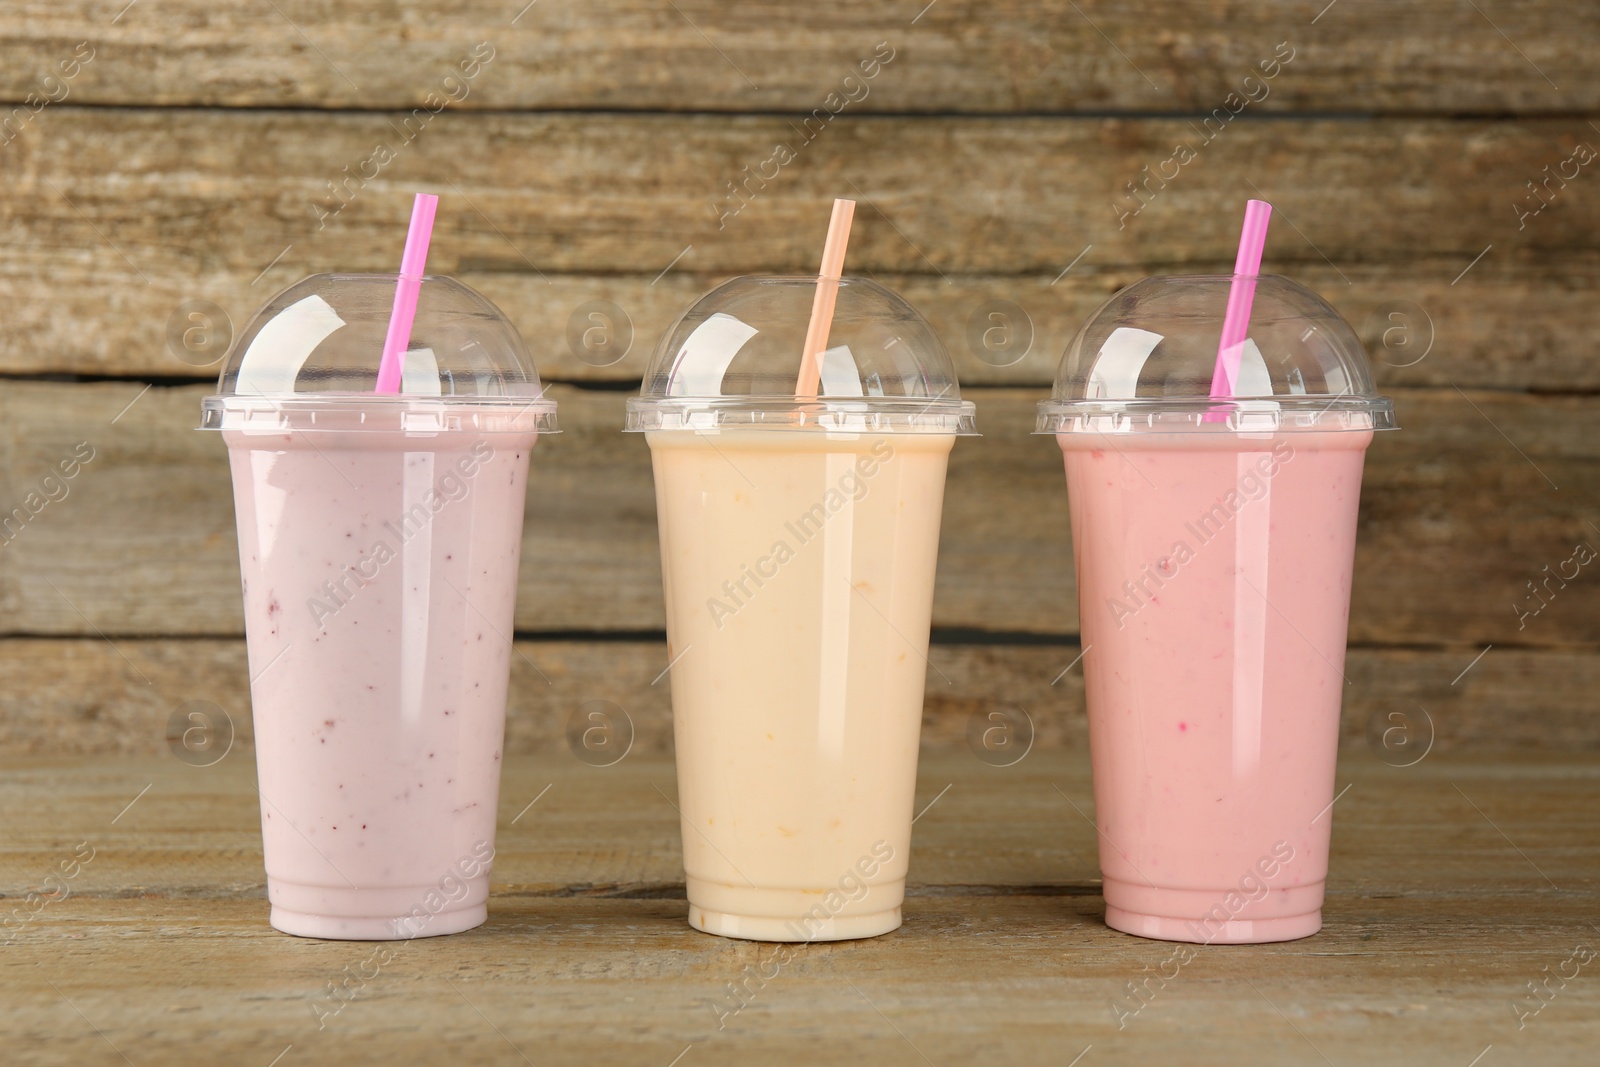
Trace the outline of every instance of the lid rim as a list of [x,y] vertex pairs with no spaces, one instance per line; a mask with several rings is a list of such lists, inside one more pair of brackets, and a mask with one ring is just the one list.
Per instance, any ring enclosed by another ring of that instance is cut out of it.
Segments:
[[814,400],[797,400],[793,395],[733,397],[632,397],[627,400],[624,432],[702,432],[733,428],[763,432],[945,434],[977,437],[975,403],[957,398],[937,399],[913,397],[820,397]]
[[1385,395],[1373,393],[1315,393],[1230,397],[1214,397],[1195,395],[1158,397],[1107,398],[1047,398],[1037,402],[1039,410],[1079,410],[1111,413],[1144,410],[1186,410],[1208,411],[1220,408],[1255,408],[1304,409],[1321,408],[1337,410],[1393,408],[1393,399]]
[[321,404],[328,406],[351,406],[355,405],[398,406],[405,404],[462,404],[555,406],[556,400],[545,396],[520,396],[512,394],[429,394],[409,393],[387,394],[352,391],[323,391],[319,392],[211,393],[202,398],[202,404],[218,405],[233,402],[251,404],[285,403],[306,406]]
[[[261,433],[364,433],[379,432],[429,434],[452,432],[483,434],[558,434],[557,401],[544,397],[461,395],[428,396],[357,393],[322,393],[318,394],[211,394],[201,399],[202,422],[196,429]],[[522,425],[467,426],[443,421],[457,416],[492,417],[501,422],[515,420]],[[314,425],[317,415],[363,417],[349,424]],[[434,426],[406,422],[405,415],[444,417]],[[291,425],[292,415],[313,420],[311,425]],[[380,417],[371,422],[365,420],[368,413]]]
[[710,395],[630,396],[627,400],[628,407],[678,406],[741,407],[769,409],[786,408],[801,408],[832,405],[879,406],[969,407],[975,409],[975,403],[958,396],[941,397],[868,395],[864,396],[841,396],[823,395],[803,399],[791,394],[735,394],[731,395]]
[[[1225,398],[1177,397],[1122,400],[1049,399],[1038,401],[1034,434],[1103,434],[1109,431],[1134,434],[1231,433],[1377,432],[1397,429],[1392,398],[1376,394],[1301,394],[1288,397],[1247,397]],[[1269,426],[1232,425],[1202,430],[1194,420],[1219,414],[1231,421],[1240,418],[1272,422]],[[1329,421],[1365,417],[1367,425],[1326,425],[1282,422],[1283,418],[1330,415]],[[1167,426],[1159,429],[1149,424],[1161,419]],[[1142,418],[1145,427],[1134,424]],[[1087,422],[1102,424],[1091,428]]]

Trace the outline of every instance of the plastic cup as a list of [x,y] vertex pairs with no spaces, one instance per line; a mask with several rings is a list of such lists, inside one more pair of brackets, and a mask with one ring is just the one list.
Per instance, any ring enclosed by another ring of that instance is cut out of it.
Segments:
[[899,927],[908,857],[936,558],[947,458],[957,435],[972,433],[973,405],[961,400],[950,360],[925,320],[894,293],[870,281],[848,277],[841,282],[817,398],[797,400],[795,385],[817,278],[737,278],[704,296],[668,331],[628,412],[628,430],[645,432],[654,466],[664,579],[682,834],[691,926],[708,933],[762,941],[835,940],[879,935]]
[[1364,453],[1375,431],[1394,428],[1391,402],[1375,393],[1363,347],[1347,323],[1314,293],[1282,277],[1260,277],[1234,399],[1208,397],[1230,276],[1148,278],[1114,296],[1085,324],[1066,350],[1050,401],[1040,404],[1038,431],[1055,435],[1064,455],[1076,562],[1092,761],[1107,925],[1142,937],[1203,943],[1256,943],[1300,938],[1320,930],[1329,841],[1357,511]]
[[219,430],[229,450],[234,487],[271,924],[286,933],[330,939],[391,940],[458,932],[484,923],[493,855],[507,685],[529,452],[540,434],[555,431],[555,411],[514,328],[488,300],[450,278],[424,279],[399,395],[372,393],[396,283],[396,275],[315,275],[272,297],[240,336],[203,411],[203,428]]

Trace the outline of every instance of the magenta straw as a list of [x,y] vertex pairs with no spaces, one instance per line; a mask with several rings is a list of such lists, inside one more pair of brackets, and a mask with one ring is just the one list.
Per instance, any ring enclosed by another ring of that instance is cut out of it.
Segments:
[[1251,310],[1272,208],[1269,203],[1259,200],[1248,200],[1218,351],[1210,393],[1211,398],[1226,398],[1234,396],[1240,368],[1243,345],[1247,337]]
[[379,367],[375,394],[397,394],[401,387],[405,354],[409,345],[438,202],[438,196],[427,194],[416,194],[398,279],[391,317]]

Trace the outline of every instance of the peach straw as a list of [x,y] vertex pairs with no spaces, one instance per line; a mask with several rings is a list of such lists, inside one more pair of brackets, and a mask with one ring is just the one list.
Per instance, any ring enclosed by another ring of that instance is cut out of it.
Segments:
[[378,371],[375,394],[398,394],[401,385],[405,353],[409,346],[438,200],[436,195],[416,194],[398,279],[391,317]]
[[799,398],[816,398],[820,384],[821,356],[827,346],[855,205],[853,200],[835,199],[825,243],[817,287],[802,354],[802,361],[796,391]]
[[1225,398],[1234,396],[1240,370],[1243,346],[1247,338],[1251,310],[1272,208],[1268,202],[1257,200],[1248,200],[1219,346],[1210,393],[1211,398]]

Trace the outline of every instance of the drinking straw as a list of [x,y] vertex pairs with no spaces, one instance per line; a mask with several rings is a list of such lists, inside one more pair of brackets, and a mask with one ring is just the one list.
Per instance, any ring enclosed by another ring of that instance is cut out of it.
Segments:
[[438,201],[437,195],[416,194],[398,279],[393,306],[374,391],[379,394],[398,394],[401,385],[405,353],[408,349]]
[[1271,204],[1260,200],[1248,200],[1227,306],[1221,334],[1210,394],[1214,398],[1232,397],[1237,383],[1244,344],[1247,337],[1252,304],[1271,212]]
[[855,201],[847,199],[835,199],[825,242],[818,282],[802,354],[802,360],[796,391],[799,398],[816,398],[820,384],[821,354],[826,349],[855,206]]

